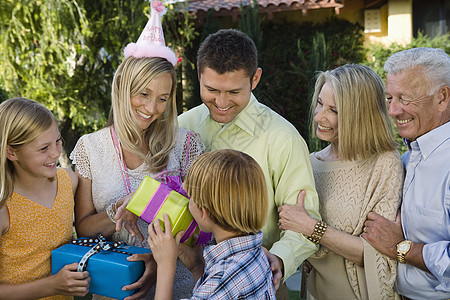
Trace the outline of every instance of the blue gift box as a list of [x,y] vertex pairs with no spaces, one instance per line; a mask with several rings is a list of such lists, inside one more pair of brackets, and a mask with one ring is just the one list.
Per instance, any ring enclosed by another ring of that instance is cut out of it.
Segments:
[[[150,249],[131,246],[123,244],[114,249],[119,251],[129,253],[127,254],[116,252],[110,250],[106,251],[103,250],[90,257],[87,264],[87,270],[91,278],[89,292],[95,294],[113,298],[122,299],[135,293],[138,290],[123,291],[121,287],[136,282],[142,276],[145,267],[142,261],[131,262],[126,259],[129,255],[137,253],[151,253]],[[82,258],[91,248],[90,247],[74,244],[66,244],[52,251],[52,276],[60,270],[66,265],[76,262],[79,263]],[[105,243],[112,245],[111,241]]]

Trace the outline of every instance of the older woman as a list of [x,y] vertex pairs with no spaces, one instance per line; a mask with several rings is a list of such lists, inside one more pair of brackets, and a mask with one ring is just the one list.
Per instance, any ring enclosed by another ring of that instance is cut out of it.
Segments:
[[330,143],[327,147],[310,155],[315,181],[320,203],[320,211],[323,221],[318,221],[309,216],[303,206],[301,192],[297,206],[285,205],[279,209],[280,221],[280,228],[284,230],[293,230],[301,233],[322,247],[307,260],[313,266],[308,279],[308,299],[393,299],[396,295],[393,288],[396,275],[396,261],[381,254],[360,237],[364,229],[364,222],[368,213],[374,211],[394,221],[400,203],[403,172],[399,154],[396,150],[391,123],[387,111],[383,83],[379,76],[367,66],[349,64],[319,74],[315,87],[312,106],[313,132],[322,140]]

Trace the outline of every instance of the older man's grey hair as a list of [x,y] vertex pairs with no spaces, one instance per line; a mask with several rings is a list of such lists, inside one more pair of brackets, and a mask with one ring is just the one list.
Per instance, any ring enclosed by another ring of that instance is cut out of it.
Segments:
[[441,48],[428,48],[422,47],[420,48],[415,48],[397,52],[387,59],[384,66],[384,70],[389,74],[395,74],[402,71],[414,68],[418,66],[423,66],[425,69],[425,74],[426,78],[424,78],[432,87],[433,93],[443,86],[450,86],[450,58]]

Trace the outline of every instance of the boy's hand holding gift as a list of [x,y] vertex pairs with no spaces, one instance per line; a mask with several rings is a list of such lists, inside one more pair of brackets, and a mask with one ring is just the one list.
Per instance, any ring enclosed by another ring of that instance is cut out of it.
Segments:
[[162,229],[160,220],[156,219],[153,223],[149,224],[148,230],[149,234],[148,242],[152,251],[155,260],[159,266],[164,264],[167,267],[171,267],[175,270],[176,261],[178,254],[178,245],[180,244],[181,236],[185,232],[181,231],[174,237],[171,229],[171,225],[170,220],[167,214],[163,214],[165,231]]
[[[148,242],[157,265],[157,273],[158,283],[155,295],[155,299],[165,299],[168,295],[172,295],[173,289],[173,281],[175,276],[177,256],[178,256],[178,246],[180,243],[181,238],[184,233],[183,231],[178,232],[175,237],[173,237],[170,220],[168,214],[163,214],[165,231],[163,231],[161,227],[161,223],[159,219],[155,219],[153,223],[149,224],[148,231],[149,235]],[[171,300],[171,296],[167,298]]]

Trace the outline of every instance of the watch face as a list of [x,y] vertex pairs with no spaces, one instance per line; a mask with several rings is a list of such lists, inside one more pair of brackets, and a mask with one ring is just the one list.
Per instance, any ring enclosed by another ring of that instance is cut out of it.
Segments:
[[404,243],[403,243],[399,245],[399,250],[403,252],[403,251],[407,251],[410,247],[408,244]]

